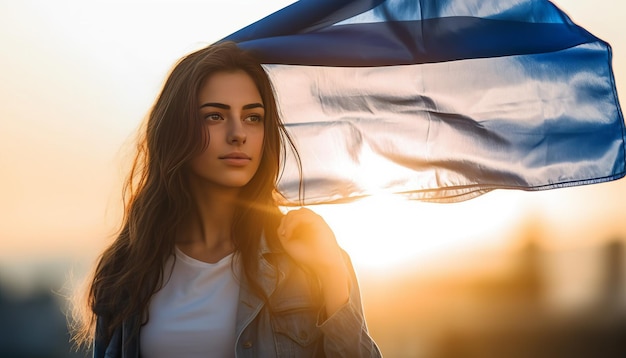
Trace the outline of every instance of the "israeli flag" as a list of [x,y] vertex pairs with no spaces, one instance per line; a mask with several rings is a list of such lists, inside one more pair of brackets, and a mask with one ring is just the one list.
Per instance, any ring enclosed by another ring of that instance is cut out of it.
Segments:
[[[429,201],[462,201],[494,189],[540,190],[604,182],[625,176],[625,132],[611,65],[611,46],[575,24],[548,0],[301,0],[225,38],[259,54],[275,86],[281,113],[296,141],[303,163],[306,204],[338,202],[379,193],[402,193],[413,199]],[[289,201],[298,201],[298,172],[290,155],[279,187]]]

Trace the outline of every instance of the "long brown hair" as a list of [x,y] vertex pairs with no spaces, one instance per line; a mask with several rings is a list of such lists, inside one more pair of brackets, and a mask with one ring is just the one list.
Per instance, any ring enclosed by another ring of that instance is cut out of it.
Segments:
[[173,68],[147,119],[144,132],[138,143],[138,150],[124,189],[124,217],[121,229],[115,241],[101,254],[87,292],[88,317],[74,334],[79,345],[88,344],[93,335],[96,317],[100,317],[104,323],[104,335],[109,336],[125,320],[139,315],[144,318],[150,298],[159,288],[164,279],[163,265],[173,251],[176,235],[180,232],[184,219],[194,211],[194,201],[187,184],[187,163],[207,146],[208,142],[198,110],[198,93],[205,79],[215,72],[243,70],[253,79],[261,96],[265,110],[263,154],[258,171],[241,192],[240,201],[232,225],[235,249],[240,257],[245,277],[255,286],[256,268],[260,235],[264,231],[269,244],[278,242],[274,234],[281,214],[271,195],[275,192],[281,164],[285,160],[286,149],[292,149],[301,172],[298,153],[280,118],[271,82],[262,67],[252,54],[242,50],[233,43],[225,42],[209,46],[183,57]]

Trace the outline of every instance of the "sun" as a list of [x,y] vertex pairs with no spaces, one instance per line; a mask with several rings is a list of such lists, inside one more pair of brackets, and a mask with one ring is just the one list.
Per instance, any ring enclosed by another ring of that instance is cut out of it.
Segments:
[[492,243],[502,237],[499,233],[512,228],[515,221],[519,220],[523,205],[519,205],[521,197],[518,193],[507,191],[487,194],[465,202],[449,204],[419,202],[407,199],[399,195],[377,195],[346,204],[316,205],[308,207],[322,216],[333,230],[340,246],[349,253],[356,267],[367,270],[393,270],[405,264],[436,259],[450,253]]

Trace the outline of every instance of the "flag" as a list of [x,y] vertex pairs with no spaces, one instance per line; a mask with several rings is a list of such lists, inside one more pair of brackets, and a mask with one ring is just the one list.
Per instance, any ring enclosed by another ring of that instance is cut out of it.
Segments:
[[[379,193],[401,193],[412,199],[449,202],[465,200],[494,189],[540,190],[604,182],[621,178],[625,173],[625,132],[611,65],[611,46],[575,24],[551,2],[542,0],[301,0],[224,38],[258,53],[274,85],[280,109],[289,132],[294,136],[302,161],[306,204],[331,203]],[[298,175],[293,155],[289,155],[278,187],[292,203],[298,200]]]

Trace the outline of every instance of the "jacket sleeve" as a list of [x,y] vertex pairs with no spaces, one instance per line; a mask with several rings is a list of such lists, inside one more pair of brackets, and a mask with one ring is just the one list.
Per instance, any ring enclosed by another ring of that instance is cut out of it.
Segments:
[[[359,287],[357,277],[348,254],[344,252],[345,263],[349,270],[351,278],[350,283],[350,296],[347,302],[342,306],[332,315],[317,325],[324,335],[324,352],[327,357],[382,357],[380,350],[369,334],[364,316]],[[323,317],[322,312],[325,308],[322,308],[319,317]]]
[[106,323],[103,317],[99,316],[97,318],[93,344],[93,358],[109,358],[120,357],[121,337],[121,328],[116,329],[109,340],[106,339]]
[[134,329],[139,322],[137,316],[134,316],[130,319],[124,321],[121,326],[116,328],[108,340],[105,332],[105,320],[98,315],[96,323],[96,328],[94,336],[93,353],[93,358],[130,358],[139,357],[139,349],[138,330]]

